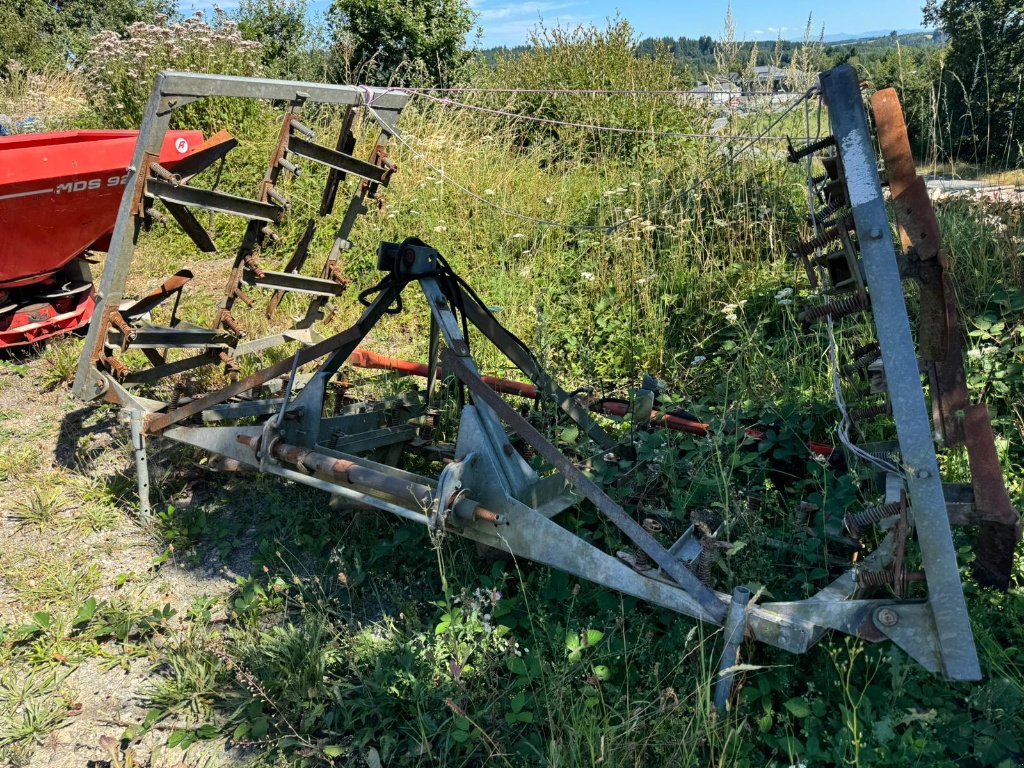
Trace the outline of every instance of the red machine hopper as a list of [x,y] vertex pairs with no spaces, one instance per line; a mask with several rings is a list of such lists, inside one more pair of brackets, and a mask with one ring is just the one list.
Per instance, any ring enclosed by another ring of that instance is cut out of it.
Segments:
[[[106,250],[128,176],[127,171],[136,142],[137,131],[73,131],[0,137],[0,340],[0,349],[31,344],[87,324],[95,304],[88,265],[80,259],[89,249]],[[173,131],[166,134],[159,161],[169,168],[204,145],[201,131]]]

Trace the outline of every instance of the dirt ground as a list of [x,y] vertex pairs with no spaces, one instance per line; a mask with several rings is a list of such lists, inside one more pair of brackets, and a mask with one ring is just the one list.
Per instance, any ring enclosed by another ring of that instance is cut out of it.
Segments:
[[[140,725],[147,713],[144,691],[160,670],[159,646],[184,630],[184,616],[198,598],[221,598],[232,589],[237,573],[248,574],[247,547],[235,547],[231,562],[222,562],[214,552],[198,563],[177,561],[173,553],[158,566],[153,563],[166,549],[150,522],[138,520],[126,430],[116,423],[113,409],[80,404],[63,383],[42,392],[50,360],[40,353],[0,363],[0,558],[0,627],[20,627],[39,610],[52,616],[71,615],[90,596],[99,601],[121,600],[142,607],[170,605],[175,613],[159,636],[142,648],[111,640],[89,645],[83,653],[52,651],[47,659],[12,651],[13,641],[1,642],[0,675],[12,690],[26,690],[42,679],[47,685],[42,697],[29,697],[6,713],[0,708],[0,762],[17,766],[75,768],[128,765],[160,767],[238,765],[246,761],[217,741],[192,746],[184,760],[182,750],[164,746],[173,722],[161,721],[126,752],[118,747],[126,728]],[[17,724],[31,720],[32,710],[55,687],[67,710],[53,728],[43,727],[29,739],[21,740],[8,756],[2,748]],[[55,494],[60,501],[46,505],[49,519],[26,521],[34,498]]]

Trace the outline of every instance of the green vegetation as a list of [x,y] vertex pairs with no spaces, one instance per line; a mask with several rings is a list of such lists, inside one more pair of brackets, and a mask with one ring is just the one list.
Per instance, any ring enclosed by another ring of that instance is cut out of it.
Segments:
[[474,16],[465,0],[333,0],[329,13],[333,41],[332,58],[336,59],[332,74],[336,79],[347,82],[360,81],[379,85],[400,84],[448,84],[470,56],[465,50],[466,35],[472,30]]
[[[1007,595],[983,590],[970,580],[970,535],[957,531],[966,588],[986,677],[979,685],[948,684],[929,675],[895,648],[830,638],[804,657],[746,645],[733,709],[716,715],[709,700],[722,642],[719,631],[538,565],[487,559],[457,537],[430,538],[424,528],[336,505],[319,492],[262,476],[237,479],[209,472],[204,457],[160,444],[152,462],[158,511],[151,522],[137,520],[127,438],[106,407],[82,411],[65,390],[81,340],[64,339],[36,358],[0,361],[0,468],[5,534],[0,543],[0,762],[21,766],[92,716],[86,704],[96,678],[108,690],[133,686],[126,714],[89,735],[112,765],[142,764],[155,747],[188,763],[283,765],[816,766],[1013,766],[1024,749],[1024,596],[1020,563]],[[521,122],[419,99],[404,116],[388,207],[367,216],[343,265],[353,284],[328,329],[346,326],[356,311],[354,293],[375,283],[375,243],[416,234],[436,246],[566,382],[626,396],[645,371],[667,381],[671,400],[715,425],[711,440],[620,428],[649,468],[618,486],[623,466],[598,457],[593,472],[633,514],[662,521],[666,538],[701,508],[723,516],[728,543],[713,564],[719,587],[745,582],[771,599],[802,598],[825,583],[837,565],[824,534],[859,497],[857,478],[820,466],[803,447],[807,435],[829,442],[835,419],[821,333],[802,329],[795,316],[812,298],[784,243],[801,230],[806,201],[800,170],[784,163],[775,141],[728,162],[740,143],[688,136],[603,135],[581,127]],[[1024,230],[1020,207],[952,198],[938,207],[969,335],[969,386],[993,411],[1013,500],[1024,505],[1024,265],[1019,256]],[[459,75],[479,86],[678,89],[689,85],[669,52],[639,58],[630,28],[616,21],[608,29],[540,30],[531,49]],[[296,28],[295,5],[243,6],[237,31],[227,19],[189,23],[188,35],[212,44],[160,48],[158,30],[138,28],[112,44],[120,51],[166,51],[168,65],[290,75],[294,52],[268,53],[279,28]],[[704,134],[721,114],[709,104],[629,95],[546,97],[484,95],[472,103],[555,120]],[[251,194],[275,136],[272,113],[209,102],[180,113],[179,124],[230,129],[242,140],[218,182],[221,190]],[[85,60],[92,108],[67,114],[68,124],[129,123],[147,93],[128,84],[128,60],[103,67],[95,50]],[[219,286],[218,258],[203,261],[173,227],[142,235],[140,269],[129,289],[142,291],[189,259],[200,281]],[[422,356],[426,316],[413,305],[410,317],[385,324],[370,345],[394,355]],[[304,210],[318,205],[316,169],[281,185],[294,204],[282,241],[301,230]],[[585,506],[564,513],[563,523],[615,549],[618,535]],[[726,115],[730,134],[764,131],[774,115],[753,109]],[[4,100],[45,89],[45,75],[22,72],[5,84]],[[341,115],[327,108],[304,117],[322,138],[336,133]],[[545,228],[500,212],[493,205],[594,230]],[[822,67],[827,52],[810,39],[789,60]],[[232,243],[239,225],[217,216],[209,223],[219,242]],[[965,456],[952,451],[942,459],[949,479],[963,476]],[[798,112],[771,133],[805,133],[805,116]],[[560,423],[550,431],[571,454],[579,437]],[[243,54],[232,57],[216,41],[255,38]],[[185,305],[192,321],[210,320],[216,304]],[[356,379],[355,386],[399,390],[404,382]],[[282,244],[262,256],[275,267],[290,255]],[[755,446],[743,430],[754,423],[769,435]],[[862,341],[852,323],[842,335],[844,348]],[[238,310],[243,323],[259,329],[257,311]],[[731,48],[717,54],[743,61],[750,52]],[[909,81],[910,69],[893,65],[889,76]],[[484,353],[487,372],[508,373]],[[609,234],[602,226],[626,219],[631,223]]]

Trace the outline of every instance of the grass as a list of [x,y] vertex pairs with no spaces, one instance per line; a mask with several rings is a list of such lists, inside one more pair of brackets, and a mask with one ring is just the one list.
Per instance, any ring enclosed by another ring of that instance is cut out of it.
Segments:
[[[227,742],[256,764],[309,765],[379,760],[385,765],[519,765],[582,766],[1001,765],[1018,758],[1024,738],[1017,716],[1024,686],[1020,565],[1007,596],[982,590],[963,572],[987,681],[975,686],[945,684],[892,648],[830,638],[804,657],[746,645],[733,709],[720,715],[709,706],[721,645],[720,632],[539,565],[481,559],[459,539],[430,540],[423,530],[370,513],[330,506],[321,493],[262,477],[244,480],[208,473],[194,454],[176,449],[159,462],[172,471],[153,481],[162,503],[152,525],[137,525],[128,454],[117,441],[97,456],[118,466],[86,462],[37,478],[58,438],[41,430],[38,446],[0,425],[0,479],[17,484],[24,523],[0,553],[0,568],[15,618],[0,627],[0,661],[12,670],[8,691],[36,707],[0,711],[0,759],[18,763],[66,720],[76,678],[59,676],[93,658],[116,670],[153,667],[134,694],[148,711],[123,734],[133,750],[148,742],[189,752]],[[743,418],[772,426],[780,450],[795,449],[807,435],[829,441],[835,420],[821,332],[803,330],[795,315],[813,301],[801,270],[788,259],[786,241],[801,232],[805,199],[800,174],[769,149],[721,168],[717,143],[669,138],[602,144],[577,131],[554,135],[436,105],[416,104],[402,117],[406,145],[392,147],[401,170],[388,191],[388,208],[363,217],[343,265],[353,284],[327,329],[345,328],[359,310],[353,295],[376,282],[375,244],[417,234],[437,247],[569,386],[592,385],[598,394],[626,394],[647,371],[666,381],[675,401],[719,426],[714,441],[640,433],[635,446],[657,460],[636,486],[619,490],[633,512],[685,523],[693,507],[721,511],[731,545],[714,563],[719,582],[764,587],[771,599],[803,598],[832,574],[823,540],[799,520],[800,501],[810,500],[834,517],[860,502],[853,480],[800,460],[790,484],[773,483],[770,466],[743,439]],[[1018,343],[1023,319],[1003,293],[1024,289],[1019,212],[948,200],[938,212],[955,271],[959,299],[978,358],[969,358],[972,393],[986,397],[1000,430],[1010,438],[1002,453],[1015,503],[1023,502]],[[186,320],[210,322],[240,224],[220,215],[211,222],[222,252],[197,261],[181,310]],[[0,368],[0,395],[26,385],[63,396],[80,341],[50,344],[40,358]],[[274,123],[261,113],[235,129],[242,140],[220,182],[223,191],[251,195],[271,146]],[[173,227],[144,234],[129,292],[141,294],[182,266],[192,247]],[[424,359],[427,315],[410,290],[407,316],[383,321],[370,342],[380,353]],[[265,267],[279,268],[317,199],[323,171],[311,167],[280,186],[294,204],[279,245],[263,253]],[[619,116],[659,125],[665,106],[591,99],[568,108],[567,116],[606,123]],[[501,214],[490,203],[546,219],[593,227],[658,209],[616,232],[544,228]],[[615,535],[585,508],[566,512],[563,522],[615,547]],[[303,118],[329,144],[340,116],[328,109]],[[474,337],[474,353],[488,373],[510,375],[505,364]],[[10,396],[1,407],[11,424],[31,418],[34,405]],[[318,269],[340,211],[315,238],[309,273]],[[670,110],[673,129],[704,126],[713,115]],[[254,335],[279,326],[242,307],[235,314]],[[587,74],[587,56],[558,61],[568,83]],[[377,392],[406,384],[368,380],[352,370],[354,384]],[[185,385],[196,391],[221,379],[213,369]],[[840,333],[844,348],[865,341],[851,324]],[[962,456],[946,460],[950,480],[964,474]],[[302,311],[288,296],[276,324]],[[957,533],[965,567],[971,558],[969,536]],[[231,573],[232,589],[212,590],[221,573]],[[128,543],[139,552],[108,567]],[[479,195],[467,197],[438,171]],[[743,129],[767,124],[756,114]],[[714,180],[689,188],[713,170]]]
[[30,71],[16,65],[10,68],[10,77],[0,86],[0,114],[6,115],[14,125],[27,119],[35,120],[30,130],[65,130],[75,127],[89,127],[90,115],[86,93],[81,79],[76,73],[55,68],[48,71]]
[[35,487],[27,499],[15,502],[15,518],[19,524],[30,524],[43,528],[53,523],[62,508],[62,496],[59,489]]
[[1002,186],[1019,186],[1024,185],[1024,169],[989,168],[980,164],[961,162],[945,162],[943,163],[931,163],[921,169],[922,174],[926,172],[928,176],[948,177],[957,179],[976,180],[988,184]]

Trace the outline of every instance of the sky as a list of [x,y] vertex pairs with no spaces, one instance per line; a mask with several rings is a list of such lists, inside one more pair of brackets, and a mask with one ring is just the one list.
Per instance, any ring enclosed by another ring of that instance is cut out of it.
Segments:
[[[541,21],[547,26],[604,25],[606,19],[619,14],[632,23],[639,36],[698,37],[702,35],[720,36],[729,0],[579,0],[468,0],[478,16],[481,32],[480,47],[511,46],[526,42],[529,31]],[[811,13],[816,37],[824,25],[826,35],[848,34],[922,28],[922,0],[857,0],[853,2],[829,1],[731,0],[737,38],[744,40],[775,40],[780,34],[785,39],[801,39]],[[213,3],[209,0],[181,0],[181,9],[197,8],[208,10]],[[329,4],[328,0],[314,0],[311,4],[312,11],[321,13]],[[237,0],[218,0],[217,5],[229,11],[237,6]]]

